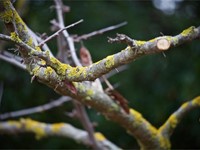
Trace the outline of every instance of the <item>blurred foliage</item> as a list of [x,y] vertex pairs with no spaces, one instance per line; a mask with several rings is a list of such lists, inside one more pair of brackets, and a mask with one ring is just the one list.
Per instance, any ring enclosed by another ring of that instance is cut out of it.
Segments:
[[[200,45],[198,40],[172,49],[164,54],[157,54],[143,57],[128,65],[129,69],[110,78],[112,84],[118,83],[121,85],[116,89],[129,100],[129,105],[142,113],[144,117],[157,127],[161,126],[169,115],[177,109],[184,101],[189,100],[200,94],[200,61],[198,58],[200,55]],[[200,3],[197,1],[181,1],[174,14],[170,15],[166,15],[161,11],[156,9],[151,1],[109,1],[105,0],[97,1],[63,1],[66,5],[70,6],[71,11],[65,15],[65,24],[67,25],[84,18],[84,22],[74,27],[69,29],[69,33],[80,35],[125,21],[129,24],[108,33],[91,38],[83,43],[90,51],[94,61],[98,61],[108,55],[118,52],[126,46],[119,44],[111,44],[107,43],[107,37],[114,37],[116,33],[123,33],[135,39],[142,40],[147,40],[161,35],[161,33],[165,35],[175,35],[179,33],[190,26],[200,26]],[[0,109],[0,113],[11,111],[18,110],[46,103],[51,100],[60,97],[53,90],[37,82],[30,83],[31,78],[29,74],[5,62],[0,61],[1,65],[0,70],[0,80],[4,85],[4,91]],[[34,31],[40,34],[45,32],[51,36],[50,24],[50,20],[56,18],[53,1],[27,0],[19,0],[14,3],[25,22]],[[84,146],[80,145],[69,139],[53,137],[43,139],[38,141],[31,134],[19,134],[21,135],[10,136],[0,135],[0,148],[46,148],[44,149],[53,148],[83,148]],[[199,120],[200,114],[200,110],[196,110],[187,115],[175,131],[172,137],[172,148],[200,148],[200,125]],[[138,148],[135,139],[127,134],[125,130],[115,123],[105,119],[104,117],[94,110],[88,109],[90,119],[98,124],[96,130],[104,133],[107,138],[121,147],[126,149],[131,148]],[[79,128],[83,127],[74,119],[67,117],[63,112],[70,112],[73,108],[69,102],[63,106],[44,113],[29,116],[37,120],[51,123],[56,122],[68,122]],[[56,53],[56,40],[53,40],[48,43],[53,52]],[[4,27],[1,22],[0,27],[1,32],[6,33]],[[76,45],[78,51],[80,45],[78,42]]]

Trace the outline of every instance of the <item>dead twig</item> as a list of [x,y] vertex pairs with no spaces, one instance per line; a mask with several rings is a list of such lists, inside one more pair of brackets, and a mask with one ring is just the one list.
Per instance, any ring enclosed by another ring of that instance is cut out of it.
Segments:
[[69,101],[70,99],[70,98],[66,96],[63,96],[58,99],[53,101],[46,104],[35,107],[30,108],[17,111],[9,112],[5,113],[0,115],[0,119],[3,120],[5,119],[18,117],[32,114],[36,113],[40,113],[51,109],[57,107],[61,106],[64,103]]
[[91,37],[97,35],[102,34],[109,31],[119,28],[127,24],[127,22],[123,22],[119,24],[118,24],[108,27],[95,31],[94,31],[90,33],[79,36],[74,38],[75,43],[76,42],[80,42],[82,40],[86,40]]
[[50,36],[46,39],[40,43],[39,42],[38,47],[42,47],[46,42],[52,39],[56,36],[58,35],[63,31],[76,25],[84,21],[83,20],[83,19],[80,20],[74,23],[63,28],[62,28]]

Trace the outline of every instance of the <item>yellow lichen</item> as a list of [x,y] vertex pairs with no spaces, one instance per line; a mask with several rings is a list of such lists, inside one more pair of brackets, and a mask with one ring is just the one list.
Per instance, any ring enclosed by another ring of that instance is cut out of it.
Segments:
[[0,13],[0,18],[6,23],[12,22],[13,14],[13,13],[12,9],[7,9],[9,10],[5,10],[5,11]]
[[17,128],[21,128],[21,124],[19,122],[10,120],[9,122],[8,120],[8,124],[12,126],[15,126]]
[[193,26],[189,27],[190,28],[183,30],[185,31],[182,31],[181,35],[184,36],[186,36],[194,32],[195,27]]
[[116,103],[112,103],[110,109],[110,111],[119,111],[120,109],[120,108]]
[[51,74],[52,74],[54,70],[50,67],[47,67],[45,70],[44,75],[45,73],[45,78],[47,78],[48,79]]
[[64,125],[64,123],[55,123],[57,124],[53,124],[51,127],[53,132],[57,132],[61,130],[61,129]]
[[152,138],[153,138],[157,135],[158,131],[155,127],[149,124],[146,124],[146,127],[150,132],[152,134]]
[[141,41],[137,40],[139,41],[135,41],[137,45],[137,46],[141,46],[147,42],[145,41]]
[[11,32],[10,35],[11,39],[16,42],[18,43],[21,42],[21,41],[17,34],[15,33],[17,32]]
[[78,67],[80,66],[74,68],[72,67],[68,68],[67,74],[69,78],[72,77],[78,77],[83,76],[85,79],[87,74],[86,71],[86,67]]
[[180,108],[185,109],[188,105],[190,103],[186,102],[180,106],[182,107]]
[[97,131],[94,135],[97,141],[102,141],[106,140],[106,139],[102,133],[98,132]]
[[23,124],[25,129],[28,131],[34,132],[36,136],[36,139],[39,139],[45,136],[45,124],[41,123],[38,122],[28,118],[29,119],[21,119],[21,121]]
[[65,78],[67,69],[71,69],[72,67],[70,65],[61,63],[60,61],[53,57],[50,58],[51,62],[56,70],[56,72],[60,75],[61,79],[62,77]]
[[149,42],[154,42],[158,39],[156,38],[149,40]]
[[172,114],[169,119],[170,126],[173,128],[175,128],[177,125],[178,121],[175,115]]
[[88,96],[92,96],[94,93],[95,92],[91,89],[90,89],[86,91],[86,93]]
[[195,99],[193,99],[192,103],[193,105],[197,105],[200,106],[200,96],[196,97]]
[[174,45],[177,45],[179,41],[177,37],[174,37],[172,38],[174,42]]
[[105,67],[108,68],[112,67],[114,64],[114,56],[113,55],[111,56],[107,56],[106,59],[105,63]]
[[142,115],[138,112],[132,109],[130,109],[130,115],[132,115],[133,116],[135,120],[134,121],[134,125],[140,125],[143,121],[142,122],[143,118]]
[[26,43],[27,45],[32,46],[33,44],[33,39],[31,38],[30,37]]
[[169,139],[165,137],[161,134],[159,134],[158,139],[159,137],[159,141],[161,148],[166,149],[170,149],[171,147],[171,145]]
[[35,50],[40,51],[41,51],[41,48],[39,46],[35,46]]
[[40,68],[39,66],[35,67],[31,72],[31,74],[36,75],[38,75]]
[[90,96],[86,96],[85,99],[85,100],[89,101],[92,100]]

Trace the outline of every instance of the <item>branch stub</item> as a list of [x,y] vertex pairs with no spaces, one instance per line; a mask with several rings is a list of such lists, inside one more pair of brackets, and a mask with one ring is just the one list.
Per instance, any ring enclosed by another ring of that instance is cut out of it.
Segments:
[[157,44],[156,44],[158,49],[162,51],[168,50],[170,46],[171,42],[170,44],[170,41],[165,38],[160,38],[162,39],[158,39]]

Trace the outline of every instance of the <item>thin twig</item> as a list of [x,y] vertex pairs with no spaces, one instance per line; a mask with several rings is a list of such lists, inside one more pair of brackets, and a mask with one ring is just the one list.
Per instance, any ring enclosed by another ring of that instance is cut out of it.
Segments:
[[37,45],[40,47],[42,47],[44,44],[45,43],[53,38],[58,35],[63,31],[76,25],[84,21],[83,20],[83,19],[80,20],[74,23],[63,28],[62,28],[50,36],[46,39]]
[[107,32],[121,27],[127,24],[127,22],[122,22],[122,23],[108,27],[95,31],[94,31],[90,33],[79,36],[74,38],[74,41],[77,42],[81,41],[82,40],[86,40],[91,37],[96,35],[103,34],[105,32]]
[[[113,70],[108,73],[104,75],[106,79],[107,79],[119,73],[119,72],[126,71],[124,70],[128,69],[128,65],[122,65],[124,66],[119,66],[121,67],[115,68],[119,71]],[[104,80],[101,76],[100,80],[103,84]]]
[[[77,104],[79,103],[74,102],[75,107],[80,116],[79,119],[81,122],[83,126],[88,133],[92,148],[97,150],[100,149],[96,140],[94,136],[94,130],[89,118],[86,111],[84,106],[81,104]],[[74,43],[73,39],[69,36],[69,34],[66,29],[63,33],[63,35],[67,41],[72,57],[73,60],[77,66],[82,66],[79,60],[75,51]],[[56,4],[58,21],[60,27],[62,27],[64,26],[64,22],[62,8],[61,10],[63,4],[62,1],[63,0],[54,0],[55,4]]]
[[[77,56],[75,48],[73,39],[70,37],[68,32],[66,31],[68,30],[64,30],[62,33],[66,40],[69,46],[69,49],[71,53],[72,58],[76,66],[82,66]],[[63,15],[62,6],[63,5],[62,0],[54,0],[57,9],[56,10],[57,15],[59,24],[59,27],[62,28],[65,26],[64,23]]]
[[46,104],[35,107],[30,108],[17,111],[9,112],[5,113],[0,115],[0,119],[3,120],[5,119],[18,117],[32,114],[36,113],[40,113],[51,109],[57,107],[61,106],[64,103],[69,101],[70,99],[70,98],[66,96],[63,96],[58,99],[53,101]]
[[0,53],[0,59],[10,63],[24,70],[26,70],[26,66],[17,60],[17,57],[16,57],[12,54],[8,52],[5,53],[4,51],[1,55]]

